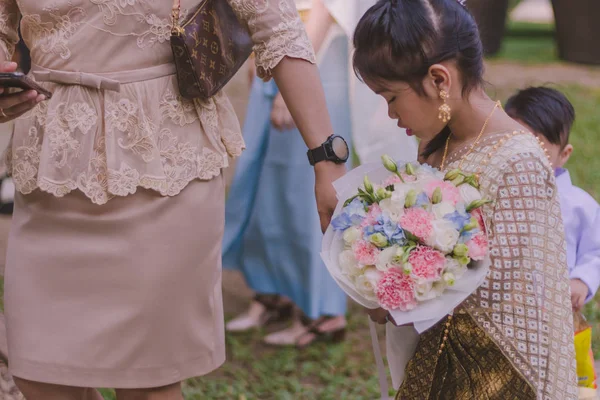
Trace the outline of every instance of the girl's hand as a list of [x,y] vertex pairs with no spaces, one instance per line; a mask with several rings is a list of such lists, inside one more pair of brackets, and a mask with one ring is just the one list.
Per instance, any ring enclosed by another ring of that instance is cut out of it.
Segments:
[[370,316],[371,320],[379,324],[385,325],[389,322],[395,326],[413,326],[412,322],[411,324],[398,325],[388,311],[381,308],[376,309],[368,309],[367,312]]
[[379,308],[375,309],[368,309],[367,312],[369,315],[372,321],[376,322],[376,323],[384,325],[390,322],[395,325],[396,325],[395,320],[394,322],[393,318],[388,311],[382,308]]

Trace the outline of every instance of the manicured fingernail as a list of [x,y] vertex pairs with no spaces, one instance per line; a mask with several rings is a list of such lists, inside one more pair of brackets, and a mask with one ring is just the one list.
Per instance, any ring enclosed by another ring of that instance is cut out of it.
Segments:
[[45,100],[46,100],[46,96],[44,95],[39,95],[37,98],[37,102],[41,102]]
[[17,63],[11,61],[9,62],[4,62],[3,67],[6,68],[15,68],[17,67]]

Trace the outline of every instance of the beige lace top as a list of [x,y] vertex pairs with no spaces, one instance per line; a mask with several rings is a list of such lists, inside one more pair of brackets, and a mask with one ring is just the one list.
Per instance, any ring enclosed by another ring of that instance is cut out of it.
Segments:
[[[525,132],[491,134],[483,138],[462,165],[463,170],[473,173],[480,172],[481,190],[494,202],[484,208],[484,217],[490,238],[490,252],[492,264],[486,280],[461,306],[469,312],[477,324],[491,337],[515,368],[529,383],[536,392],[538,399],[577,400],[577,381],[574,351],[572,317],[564,233],[553,170],[534,136]],[[448,171],[457,167],[471,145],[467,145],[449,157]]]
[[[166,196],[175,196],[193,179],[213,179],[228,162],[228,156],[239,156],[244,147],[237,118],[226,96],[221,93],[206,102],[185,100],[179,97],[169,40],[171,1],[157,0],[0,0],[0,47],[10,57],[17,40],[17,27],[20,13],[22,35],[31,52],[33,77],[54,93],[52,98],[16,120],[11,143],[6,154],[7,167],[19,192],[27,194],[38,188],[59,197],[78,189],[97,204],[104,204],[113,197],[131,195],[140,187],[155,190]],[[273,68],[286,56],[314,62],[314,54],[297,13],[294,0],[227,0],[252,33],[258,73],[267,80]],[[183,19],[201,0],[182,0]]]

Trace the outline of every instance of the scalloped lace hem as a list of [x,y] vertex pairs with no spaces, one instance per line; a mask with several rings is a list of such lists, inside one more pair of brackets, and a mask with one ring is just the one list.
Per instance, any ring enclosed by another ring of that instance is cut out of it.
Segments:
[[38,167],[26,162],[22,162],[15,164],[8,163],[7,171],[13,179],[16,190],[20,193],[26,195],[31,193],[37,189],[57,197],[62,197],[76,190],[80,191],[94,203],[100,205],[106,204],[111,199],[135,194],[138,188],[152,190],[166,197],[173,197],[182,192],[189,183],[195,180],[208,181],[220,175],[223,168],[228,167],[228,159],[206,149],[201,156],[195,173],[184,173],[180,170],[166,168],[162,177],[143,174],[123,163],[119,170],[107,169],[106,172],[81,173],[75,178],[58,181],[50,178],[37,176]]
[[214,172],[210,176],[194,177],[177,182],[177,186],[169,185],[166,179],[155,178],[147,176],[140,177],[137,183],[122,190],[117,190],[113,192],[109,190],[101,190],[95,187],[85,187],[72,180],[61,182],[55,182],[45,178],[40,179],[36,185],[32,186],[22,187],[16,191],[26,196],[37,190],[43,191],[56,197],[63,197],[74,191],[80,191],[95,204],[100,205],[105,205],[108,201],[117,197],[124,197],[135,194],[138,188],[140,188],[154,191],[165,197],[174,197],[181,193],[192,181],[196,180],[209,181],[221,174],[220,170]]

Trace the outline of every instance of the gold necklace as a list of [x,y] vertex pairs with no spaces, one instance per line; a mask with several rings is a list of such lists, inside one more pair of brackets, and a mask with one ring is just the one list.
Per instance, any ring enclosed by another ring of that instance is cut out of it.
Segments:
[[[462,166],[462,163],[466,158],[474,149],[477,144],[481,138],[493,114],[497,107],[501,107],[501,102],[497,101],[494,106],[491,112],[486,119],[480,132],[468,151],[461,159],[458,168],[459,170]],[[446,161],[449,145],[452,134],[450,134],[446,141],[442,159],[442,161],[439,169],[443,172]]]

